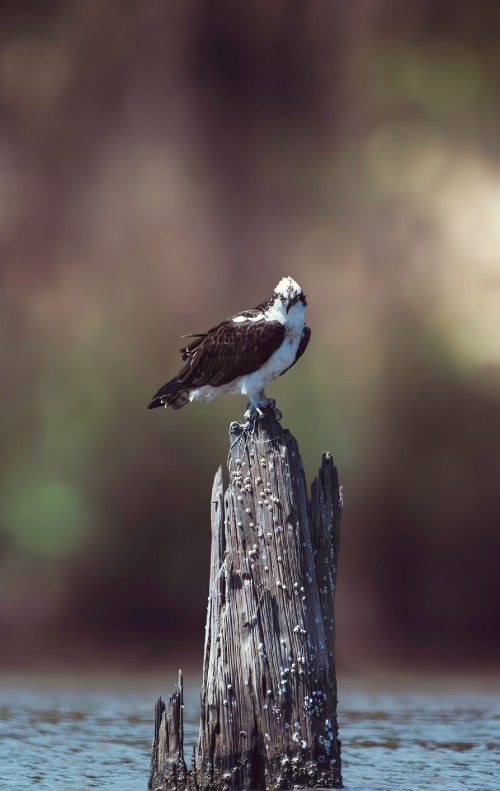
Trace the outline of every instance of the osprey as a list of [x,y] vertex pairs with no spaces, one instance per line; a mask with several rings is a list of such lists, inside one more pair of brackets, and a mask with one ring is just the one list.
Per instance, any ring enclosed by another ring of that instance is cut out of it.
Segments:
[[271,298],[254,308],[232,316],[205,333],[185,336],[195,339],[180,351],[185,364],[177,375],[158,390],[147,409],[163,406],[177,410],[194,400],[210,401],[220,394],[228,393],[245,395],[251,399],[244,417],[259,416],[268,407],[274,408],[275,402],[265,396],[265,389],[270,382],[284,373],[295,364],[307,347],[312,332],[304,320],[307,302],[300,286],[290,277],[283,277],[277,285]]

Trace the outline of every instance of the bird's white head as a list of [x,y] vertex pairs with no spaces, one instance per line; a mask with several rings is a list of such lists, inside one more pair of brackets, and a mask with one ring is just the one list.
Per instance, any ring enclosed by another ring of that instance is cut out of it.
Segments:
[[307,304],[306,297],[298,283],[290,277],[286,276],[279,281],[274,291],[275,297],[279,298],[285,306],[287,313],[293,306],[298,305],[305,307]]

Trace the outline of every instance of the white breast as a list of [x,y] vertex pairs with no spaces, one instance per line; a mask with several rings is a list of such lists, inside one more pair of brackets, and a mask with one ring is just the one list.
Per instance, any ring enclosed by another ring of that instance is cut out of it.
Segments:
[[230,384],[226,392],[239,393],[252,397],[263,391],[269,383],[278,377],[288,368],[292,365],[295,360],[299,344],[303,333],[305,308],[303,304],[299,303],[291,308],[288,314],[281,302],[271,307],[266,313],[265,319],[279,321],[286,327],[286,335],[282,344],[259,369],[255,372],[239,378]]

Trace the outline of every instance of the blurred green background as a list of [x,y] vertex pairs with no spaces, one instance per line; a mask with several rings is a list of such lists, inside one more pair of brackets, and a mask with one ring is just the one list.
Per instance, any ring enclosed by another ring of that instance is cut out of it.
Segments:
[[309,481],[315,476],[322,450],[330,449],[340,470],[345,497],[337,608],[339,666],[346,671],[493,669],[500,658],[500,6],[497,0],[418,0],[195,2],[66,1],[7,3],[2,9],[0,71],[3,110],[0,131],[1,342],[0,557],[0,667],[7,669],[164,667],[171,662],[201,668],[209,566],[211,481],[218,465],[226,462],[229,421],[243,417],[244,398],[227,397],[174,412],[145,410],[151,395],[179,369],[181,334],[205,330],[226,316],[266,299],[281,276],[291,274],[308,294],[312,343],[298,366],[270,388],[300,445]]

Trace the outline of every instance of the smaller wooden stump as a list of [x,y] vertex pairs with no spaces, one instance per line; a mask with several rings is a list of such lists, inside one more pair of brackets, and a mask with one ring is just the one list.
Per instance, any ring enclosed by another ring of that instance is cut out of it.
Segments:
[[188,773],[184,759],[183,694],[183,678],[180,670],[178,684],[169,700],[168,710],[161,696],[155,703],[155,730],[152,748],[152,754],[150,776],[148,789],[187,789]]
[[187,770],[182,754],[182,680],[170,701],[169,712],[158,702],[150,788],[172,791],[185,788],[250,791],[259,789],[326,788],[342,787],[340,745],[338,737],[334,602],[342,502],[337,472],[330,454],[323,454],[321,467],[308,500],[305,478],[296,439],[269,413],[251,430],[235,422],[230,426],[229,485],[224,494],[221,468],[216,474],[212,494],[212,538],[210,588],[207,618],[199,742],[193,770]]

